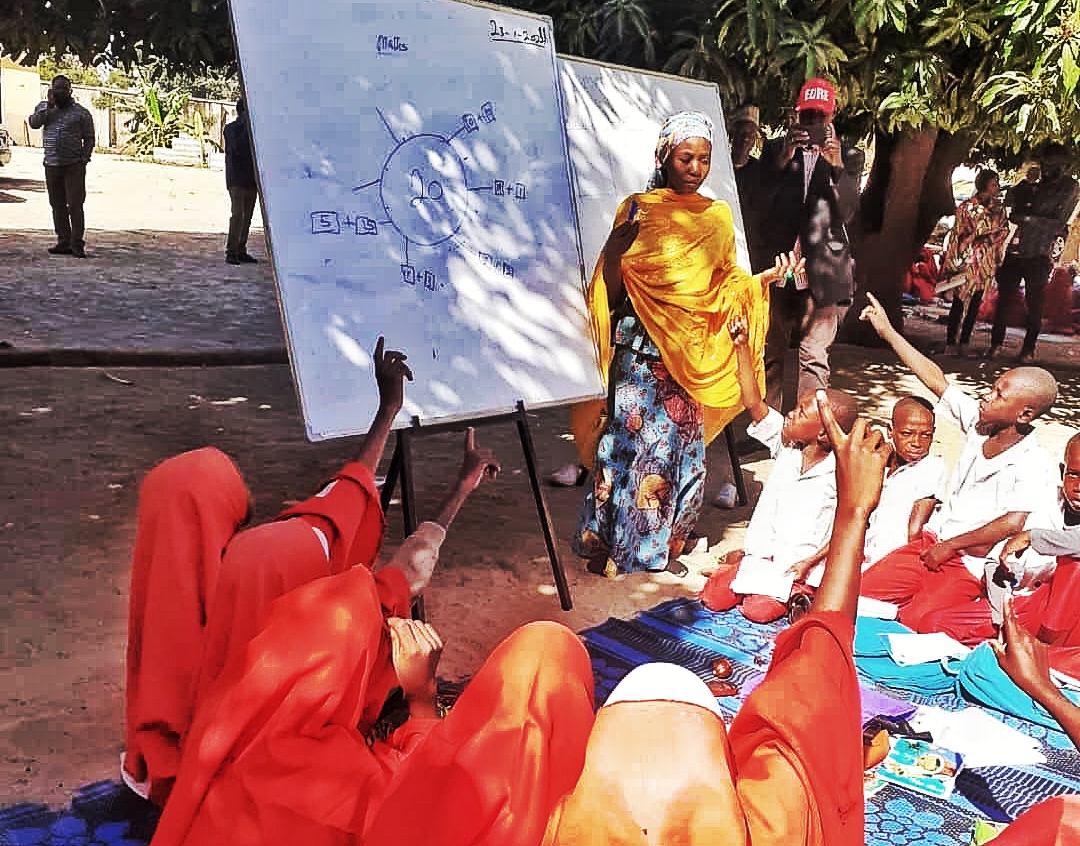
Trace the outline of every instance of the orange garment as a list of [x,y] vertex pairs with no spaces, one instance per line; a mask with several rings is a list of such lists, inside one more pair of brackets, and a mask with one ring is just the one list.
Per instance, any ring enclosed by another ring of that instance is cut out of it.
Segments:
[[197,675],[204,642],[208,600],[217,583],[223,550],[247,514],[250,495],[234,462],[218,449],[207,447],[168,458],[149,471],[140,488],[130,590],[125,696],[125,769],[136,782],[148,782],[150,799],[161,805],[179,766],[181,738],[190,725]]
[[[273,600],[318,577],[342,572],[355,565],[371,567],[377,557],[384,529],[384,518],[372,470],[358,461],[344,466],[319,493],[283,512],[272,522],[256,526],[237,535],[226,548],[217,588],[210,603],[205,646],[197,689],[199,697],[220,673],[231,656],[238,655],[261,628]],[[329,557],[313,528],[319,528],[328,543]]]
[[669,702],[622,702],[600,709],[589,741],[584,771],[573,792],[555,808],[544,841],[545,846],[589,846],[661,843],[772,846],[863,846],[864,814],[859,690],[851,650],[854,632],[851,622],[834,612],[808,614],[777,637],[772,662],[765,680],[751,694],[726,732],[722,719],[698,706]]
[[[622,257],[621,266],[626,293],[641,323],[661,353],[662,360],[675,381],[704,407],[707,444],[742,410],[733,343],[726,327],[730,319],[745,316],[753,361],[758,362],[759,384],[764,385],[763,353],[768,321],[768,302],[758,276],[752,276],[737,265],[732,214],[728,204],[696,194],[678,194],[671,189],[663,188],[625,198],[616,214],[616,222],[626,221],[631,202],[638,203],[640,228],[636,240]],[[599,257],[587,296],[602,373],[606,379],[612,356],[610,307],[602,274],[603,256]],[[576,439],[588,441],[588,433],[575,431]]]
[[1074,846],[1080,842],[1080,796],[1060,796],[1038,803],[1021,815],[991,842],[996,846]]
[[[199,708],[185,750],[177,782],[154,836],[153,845],[230,843],[234,846],[322,846],[359,843],[528,843],[518,832],[542,832],[551,803],[576,780],[591,716],[592,686],[590,659],[575,635],[557,624],[537,623],[518,630],[492,654],[445,721],[411,719],[384,741],[366,739],[395,680],[385,617],[408,614],[409,592],[401,571],[387,566],[373,574],[361,566],[302,586],[275,603],[265,625],[238,662],[232,660]],[[412,836],[423,829],[432,839]]]
[[522,626],[495,649],[446,718],[406,758],[387,789],[360,841],[366,846],[400,846],[404,844],[437,844],[443,846],[532,846],[539,843],[554,805],[573,788],[582,770],[586,745],[593,720],[593,679],[590,659],[578,636],[565,627],[548,621]]

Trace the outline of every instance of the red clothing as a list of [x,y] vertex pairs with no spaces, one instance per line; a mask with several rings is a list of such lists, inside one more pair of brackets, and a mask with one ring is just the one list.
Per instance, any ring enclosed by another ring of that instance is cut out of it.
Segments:
[[[971,575],[956,556],[945,563],[938,573],[928,571],[918,555],[936,542],[931,533],[925,532],[923,537],[891,553],[863,573],[861,595],[895,603],[900,606],[899,621],[915,631],[924,633],[943,632],[964,644],[973,646],[997,636],[991,617],[991,608],[980,580]],[[1014,596],[1014,606],[1018,621],[1035,636],[1043,627],[1053,632],[1067,633],[1061,647],[1080,647],[1080,561],[1062,557],[1052,578],[1029,594]],[[1056,668],[1071,675],[1069,668],[1080,671],[1080,650],[1055,652],[1051,662]]]
[[576,779],[592,711],[592,679],[589,658],[577,637],[557,624],[539,623],[519,629],[492,654],[446,720],[409,720],[385,742],[365,739],[395,681],[385,617],[408,614],[409,591],[401,571],[388,566],[375,574],[357,566],[339,575],[315,580],[275,602],[265,625],[239,660],[231,660],[198,709],[174,790],[152,841],[155,846],[184,843],[281,846],[365,843],[525,843],[538,841],[552,804]]
[[[216,591],[210,604],[205,646],[198,684],[199,697],[220,673],[231,656],[238,655],[260,629],[274,600],[299,586],[323,576],[340,573],[357,564],[371,568],[379,551],[385,523],[372,471],[361,462],[353,462],[343,467],[319,493],[283,512],[275,521],[251,528],[234,537],[226,550]],[[329,546],[329,558],[313,528],[320,529]]]
[[207,447],[168,458],[148,473],[140,488],[130,590],[125,698],[125,770],[138,782],[149,782],[150,799],[163,804],[179,766],[181,738],[189,727],[194,703],[195,685],[204,644],[208,602],[217,584],[223,550],[247,514],[250,495],[234,462],[221,451]]
[[[788,613],[787,605],[770,596],[737,594],[730,587],[736,576],[743,557],[743,550],[728,552],[717,570],[709,577],[700,597],[703,605],[713,611],[727,611],[737,606],[745,618],[758,623],[768,623],[779,619]],[[804,592],[812,596],[814,590],[805,585],[794,585],[793,592]]]
[[1035,805],[1019,817],[991,842],[996,846],[1074,846],[1080,842],[1080,796],[1062,796],[1046,800]]
[[[810,613],[777,637],[768,676],[749,696],[727,732],[718,716],[697,706],[673,702],[622,702],[600,709],[589,743],[584,771],[573,792],[554,810],[544,846],[577,846],[658,842],[688,844],[751,844],[761,846],[863,846],[864,814],[859,688],[851,652],[853,624],[836,613]],[[656,820],[660,827],[643,832],[642,819]]]
[[586,744],[593,721],[593,679],[590,659],[578,636],[561,625],[542,621],[519,628],[492,653],[448,715],[405,760],[386,791],[360,841],[366,846],[400,846],[404,844],[437,844],[447,846],[531,846],[539,843],[555,803],[572,789],[582,771]]

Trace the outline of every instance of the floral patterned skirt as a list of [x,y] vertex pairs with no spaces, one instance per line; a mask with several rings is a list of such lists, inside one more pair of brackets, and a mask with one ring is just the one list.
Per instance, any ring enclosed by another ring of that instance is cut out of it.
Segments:
[[598,444],[591,491],[587,493],[581,510],[580,524],[572,544],[575,553],[594,562],[606,558],[606,572],[659,571],[667,567],[670,542],[685,540],[695,526],[703,500],[706,466],[702,407],[674,380],[661,360],[626,346],[616,346],[610,369],[608,422]]

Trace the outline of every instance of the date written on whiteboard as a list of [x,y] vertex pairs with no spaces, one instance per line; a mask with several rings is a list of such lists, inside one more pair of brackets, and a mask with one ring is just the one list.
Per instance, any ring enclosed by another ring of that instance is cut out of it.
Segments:
[[512,28],[508,29],[493,19],[489,19],[489,40],[494,41],[521,43],[536,46],[544,46],[548,40],[547,28],[543,25],[538,26],[535,30]]
[[502,273],[506,277],[513,278],[515,274],[514,266],[509,262],[498,257],[481,251],[478,255],[480,262],[484,265]]
[[408,51],[408,46],[402,37],[398,36],[378,35],[376,39],[376,51],[377,55],[390,55]]
[[358,235],[378,235],[378,223],[375,219],[361,215],[341,214],[335,211],[317,211],[311,213],[311,233],[318,235],[324,234],[333,235],[347,234],[351,231]]

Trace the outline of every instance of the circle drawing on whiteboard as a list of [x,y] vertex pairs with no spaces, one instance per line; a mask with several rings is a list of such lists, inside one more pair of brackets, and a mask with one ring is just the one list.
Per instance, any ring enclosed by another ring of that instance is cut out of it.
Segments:
[[389,222],[407,241],[426,246],[436,245],[453,237],[461,227],[468,208],[468,188],[464,163],[447,138],[431,134],[418,134],[401,141],[386,159],[379,182],[381,200]]

